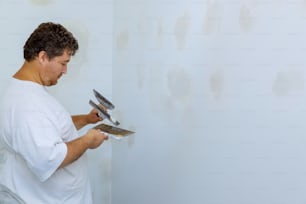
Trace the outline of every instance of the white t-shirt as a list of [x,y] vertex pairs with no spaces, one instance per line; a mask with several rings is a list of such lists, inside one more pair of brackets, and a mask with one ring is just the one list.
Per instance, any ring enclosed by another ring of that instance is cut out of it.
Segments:
[[6,92],[1,96],[2,100],[2,104],[0,104],[0,142],[3,147],[2,153],[4,158],[0,175],[0,183],[2,183],[23,199],[30,204],[92,204],[90,187],[87,169],[87,160],[85,154],[73,163],[61,169],[57,169],[64,159],[67,151],[67,147],[65,143],[78,137],[78,133],[74,125],[70,115],[56,99],[49,94],[45,87],[33,82],[18,80],[13,78]]

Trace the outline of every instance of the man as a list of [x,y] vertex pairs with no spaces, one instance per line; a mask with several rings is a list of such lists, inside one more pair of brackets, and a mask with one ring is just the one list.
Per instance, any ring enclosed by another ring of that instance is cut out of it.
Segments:
[[58,101],[48,93],[46,87],[57,84],[60,77],[67,72],[67,64],[78,49],[78,42],[68,30],[59,24],[49,22],[40,24],[29,37],[24,46],[24,56],[25,62],[13,76],[7,90],[1,98],[0,111],[0,142],[4,149],[3,153],[5,160],[3,166],[3,171],[0,176],[0,182],[19,196],[28,204],[88,204],[92,203],[85,153],[87,149],[94,149],[101,145],[108,137],[99,131],[92,129],[82,136],[78,136],[77,130],[88,124],[92,124],[102,120],[97,115],[97,111],[93,110],[86,115],[70,116]]

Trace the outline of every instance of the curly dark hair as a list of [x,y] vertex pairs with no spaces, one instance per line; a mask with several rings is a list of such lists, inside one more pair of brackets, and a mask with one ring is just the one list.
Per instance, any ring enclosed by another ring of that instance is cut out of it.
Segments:
[[50,59],[63,54],[66,49],[73,56],[78,49],[78,43],[74,36],[65,27],[60,24],[49,22],[41,23],[33,32],[27,40],[24,46],[24,59],[27,61],[31,61],[38,55],[40,51],[45,51]]

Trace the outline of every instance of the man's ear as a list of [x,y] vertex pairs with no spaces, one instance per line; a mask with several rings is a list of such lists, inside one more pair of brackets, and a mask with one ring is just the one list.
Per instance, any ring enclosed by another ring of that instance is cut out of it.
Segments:
[[45,51],[41,51],[38,53],[38,57],[37,57],[40,64],[44,64],[46,61],[50,61],[49,60],[47,53]]

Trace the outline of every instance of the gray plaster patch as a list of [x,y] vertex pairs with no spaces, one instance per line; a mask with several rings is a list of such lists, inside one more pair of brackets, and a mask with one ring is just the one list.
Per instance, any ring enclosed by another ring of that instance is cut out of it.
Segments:
[[203,27],[203,31],[205,34],[209,34],[216,30],[220,21],[221,17],[220,7],[217,1],[212,2],[214,3],[208,3],[206,10],[206,14],[204,17]]
[[213,73],[210,78],[210,88],[212,92],[214,95],[215,99],[220,99],[221,96],[224,90],[224,73],[221,71],[217,71]]
[[248,6],[244,5],[240,8],[239,24],[240,23],[241,28],[245,31],[250,31],[254,25],[254,18],[251,12],[252,11]]
[[184,16],[178,18],[175,27],[175,33],[177,44],[177,46],[179,49],[183,49],[185,46],[186,42],[186,38],[189,28],[190,20],[189,13],[186,12],[184,15]]
[[126,30],[120,32],[118,37],[117,38],[117,50],[119,50],[119,51],[127,48],[129,41],[129,32]]
[[289,71],[287,72],[278,72],[273,83],[272,89],[274,94],[277,96],[286,96],[290,94],[295,93],[304,89],[304,82],[303,75],[302,71]]

